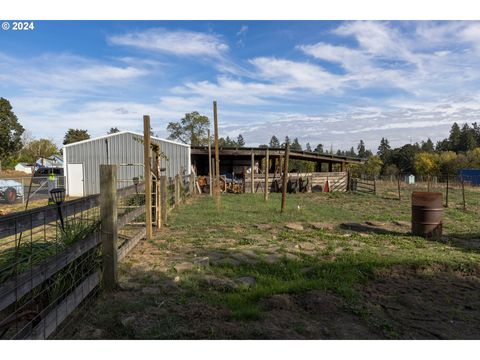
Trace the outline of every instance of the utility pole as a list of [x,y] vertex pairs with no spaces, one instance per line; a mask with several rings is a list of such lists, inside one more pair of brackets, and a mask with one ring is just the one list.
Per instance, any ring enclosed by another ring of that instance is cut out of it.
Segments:
[[214,143],[215,149],[215,172],[214,193],[215,201],[218,209],[220,205],[220,180],[219,157],[219,149],[218,138],[219,140],[218,131],[218,127],[217,106],[217,102],[213,100],[214,123],[214,139],[215,145]]
[[286,205],[286,196],[288,172],[288,166],[289,158],[290,146],[289,142],[287,142],[285,148],[284,167],[283,171],[282,192],[281,212],[283,213],[285,209]]

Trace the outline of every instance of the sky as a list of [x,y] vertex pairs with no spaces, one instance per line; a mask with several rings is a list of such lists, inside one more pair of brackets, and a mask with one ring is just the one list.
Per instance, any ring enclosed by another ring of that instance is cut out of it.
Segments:
[[383,136],[394,146],[425,140],[429,137],[435,142],[446,137],[453,122],[468,123],[480,120],[480,22],[462,21],[120,21],[34,21],[34,30],[24,31],[0,30],[0,96],[9,100],[22,125],[36,138],[52,138],[59,146],[68,128],[87,129],[92,136],[103,136],[112,126],[123,130],[142,131],[143,114],[150,115],[154,132],[163,138],[168,136],[166,129],[168,122],[181,120],[185,113],[197,111],[213,120],[212,101],[218,101],[219,136],[235,138],[241,133],[249,147],[268,143],[271,136],[297,138],[303,146],[308,142],[314,147],[319,143],[334,150],[355,148],[361,139],[375,152]]

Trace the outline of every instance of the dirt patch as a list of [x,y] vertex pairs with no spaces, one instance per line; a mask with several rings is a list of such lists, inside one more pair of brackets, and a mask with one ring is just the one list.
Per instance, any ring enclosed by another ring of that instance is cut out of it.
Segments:
[[371,321],[383,332],[385,337],[408,339],[480,339],[480,278],[476,276],[467,276],[452,272],[422,271],[400,269],[393,269],[386,273],[378,275],[379,279],[364,286],[361,290],[365,310],[369,313]]

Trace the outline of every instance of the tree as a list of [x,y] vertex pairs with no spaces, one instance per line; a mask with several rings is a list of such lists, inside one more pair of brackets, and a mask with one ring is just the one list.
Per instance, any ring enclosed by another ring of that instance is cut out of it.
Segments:
[[306,147],[306,151],[308,152],[312,152],[312,150],[311,146],[309,142],[307,142]]
[[455,174],[457,170],[457,155],[455,152],[451,151],[444,151],[439,154],[439,170],[441,174],[450,175]]
[[475,149],[468,151],[466,155],[468,163],[468,166],[474,168],[480,168],[480,147],[475,148]]
[[178,140],[186,144],[190,144],[192,146],[199,146],[208,144],[207,131],[210,124],[208,116],[201,115],[196,111],[193,112],[188,113],[178,122],[171,122],[168,124],[167,129],[170,133],[168,138],[172,140]]
[[434,147],[433,143],[429,137],[427,140],[428,141],[422,141],[421,150],[425,152],[432,152],[434,151]]
[[389,144],[388,139],[382,137],[380,144],[378,148],[377,154],[380,158],[385,165],[388,161],[391,154],[391,148]]
[[455,122],[452,126],[450,131],[449,140],[448,138],[449,144],[449,149],[447,150],[451,150],[457,152],[458,152],[460,148],[461,136],[461,131],[459,125]]
[[473,150],[477,145],[475,130],[472,128],[466,123],[464,123],[460,131],[460,138],[459,151],[466,151]]
[[108,135],[111,134],[117,133],[121,131],[116,127],[111,127],[109,131],[107,133]]
[[414,165],[417,175],[430,177],[438,174],[440,161],[439,155],[434,153],[420,152],[415,155]]
[[399,170],[401,174],[411,174],[415,172],[414,162],[415,156],[420,150],[418,144],[413,145],[411,144],[407,144],[399,148],[397,148],[392,151],[391,159],[391,163],[395,164]]
[[347,153],[346,151],[346,154],[347,156],[356,157],[357,155],[355,151],[353,145]]
[[[302,147],[300,143],[299,142],[298,138],[295,137],[291,144],[290,149],[293,151],[302,151]],[[288,136],[286,139],[286,143],[287,141]]]
[[237,147],[237,143],[233,140],[229,138],[229,136],[225,137],[227,138],[219,138],[219,146],[222,147]]
[[53,155],[58,153],[58,149],[51,139],[40,139],[38,140],[34,140],[29,143],[22,149],[21,154],[24,159],[28,162],[34,163],[37,159],[42,158],[49,158]]
[[22,147],[22,135],[25,130],[19,122],[17,117],[12,110],[12,106],[8,100],[2,97],[0,99],[0,161],[6,161],[16,156]]
[[285,138],[285,140],[283,144],[280,146],[284,148],[284,146],[285,148],[287,143],[289,143],[291,146],[291,142],[289,137],[288,134]]
[[270,148],[279,148],[281,147],[280,143],[278,139],[275,135],[273,135],[270,140],[269,145]]
[[243,147],[245,146],[245,142],[243,137],[240,133],[237,138],[236,146],[237,145],[239,147]]
[[74,129],[70,128],[65,134],[63,144],[65,145],[73,143],[84,140],[90,139],[90,135],[89,135],[87,130],[79,129]]
[[375,178],[376,177],[381,174],[380,173],[382,168],[383,163],[379,156],[371,156],[365,163],[363,166],[365,174]]
[[321,154],[325,152],[324,151],[323,144],[319,143],[321,144],[318,144],[314,150],[314,152]]
[[366,158],[366,152],[365,145],[363,141],[364,140],[360,140],[360,141],[357,147],[357,152],[359,157],[362,158]]

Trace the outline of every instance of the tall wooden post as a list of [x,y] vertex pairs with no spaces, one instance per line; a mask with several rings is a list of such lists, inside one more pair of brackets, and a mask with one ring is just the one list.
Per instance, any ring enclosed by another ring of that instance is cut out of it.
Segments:
[[215,157],[215,173],[214,192],[214,196],[218,208],[220,204],[220,179],[219,156],[219,146],[218,139],[219,141],[218,127],[217,106],[217,102],[215,101],[213,102],[214,122],[214,135]]
[[180,176],[178,173],[175,177],[174,184],[174,196],[175,206],[177,207],[180,203]]
[[167,181],[167,177],[165,176],[161,176],[160,179],[160,184],[161,204],[161,220],[162,224],[166,224],[167,220],[168,206],[168,196]]
[[117,220],[117,192],[116,188],[117,176],[117,165],[100,165],[100,207],[101,229],[101,236],[103,251],[103,283],[106,290],[110,291],[115,288],[117,280],[117,241],[118,237]]
[[160,169],[161,165],[160,156],[160,150],[159,145],[156,149],[155,154],[155,174],[156,178],[155,183],[155,221],[157,229],[161,228],[162,223],[161,218],[161,205],[162,207],[160,196],[160,173],[161,173]]
[[144,115],[143,119],[144,121],[144,168],[145,190],[145,198],[146,220],[146,239],[149,240],[152,238],[152,194],[151,159],[150,153],[151,149],[150,133],[151,129],[150,124],[150,118],[148,115]]
[[265,173],[264,192],[264,200],[267,201],[268,201],[268,193],[269,167],[269,150],[267,147],[265,157]]
[[461,181],[462,190],[463,206],[463,210],[466,211],[466,200],[465,195],[464,180],[462,176]]
[[255,192],[255,188],[254,171],[254,153],[252,149],[251,156],[251,193],[253,193]]
[[447,173],[446,184],[446,206],[448,209],[449,205],[449,176]]
[[282,189],[282,193],[281,212],[283,213],[285,209],[286,205],[286,195],[288,176],[288,168],[289,156],[290,146],[289,142],[286,143],[285,152],[284,163],[283,174]]
[[211,146],[211,142],[210,129],[207,130],[208,140],[208,163],[209,179],[209,193],[211,197],[212,195],[213,190],[212,185],[213,181],[212,176],[212,161]]

